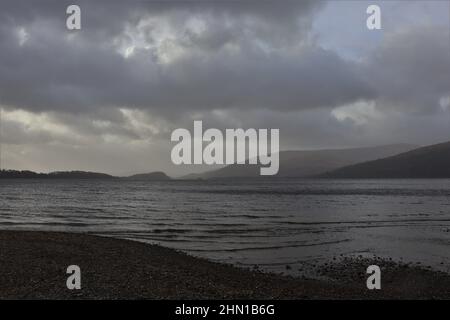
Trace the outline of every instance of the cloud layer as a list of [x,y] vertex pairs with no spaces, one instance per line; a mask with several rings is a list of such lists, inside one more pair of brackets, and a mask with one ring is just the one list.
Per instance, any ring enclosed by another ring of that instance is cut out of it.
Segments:
[[[402,22],[394,28],[382,31],[381,40],[362,56],[348,54],[347,47],[327,46],[322,36],[326,30],[315,27],[315,20],[328,18],[331,24],[335,16],[324,17],[330,4],[316,1],[288,1],[281,4],[275,1],[179,1],[160,2],[142,1],[77,1],[82,9],[82,31],[70,32],[65,29],[65,1],[41,1],[38,6],[22,0],[2,2],[0,14],[0,101],[4,116],[2,130],[6,153],[5,160],[10,167],[27,167],[40,170],[75,168],[124,173],[162,169],[180,173],[169,164],[170,132],[175,127],[191,127],[193,119],[203,119],[209,127],[280,127],[282,147],[288,148],[346,146],[401,142],[428,143],[448,137],[450,112],[450,40],[448,20],[422,21],[418,17],[417,24]],[[429,10],[438,12],[442,3],[429,3]],[[426,131],[420,128],[420,123],[434,126]],[[362,47],[367,39],[354,37]],[[106,159],[113,159],[106,169],[102,169]],[[407,133],[397,131],[400,126],[407,126]],[[351,1],[342,4],[352,10]],[[415,11],[418,4],[411,4]]]

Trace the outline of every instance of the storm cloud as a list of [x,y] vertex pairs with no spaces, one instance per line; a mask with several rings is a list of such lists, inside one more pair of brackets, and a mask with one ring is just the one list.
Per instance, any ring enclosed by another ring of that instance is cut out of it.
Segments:
[[[34,111],[60,110],[70,112],[105,107],[126,107],[152,110],[154,112],[176,112],[230,108],[276,108],[282,110],[295,110],[320,107],[328,107],[371,97],[373,92],[358,74],[355,66],[343,60],[334,53],[321,48],[308,39],[307,32],[315,7],[309,2],[289,2],[279,7],[273,2],[263,2],[263,6],[252,2],[240,4],[235,2],[201,3],[174,3],[164,6],[160,3],[138,2],[138,7],[114,4],[113,13],[82,5],[83,11],[88,13],[84,29],[77,33],[68,34],[59,20],[43,14],[39,20],[41,10],[31,13],[23,11],[30,20],[23,18],[2,24],[1,53],[0,94],[3,104]],[[90,20],[99,28],[90,31]],[[62,9],[57,17],[64,17]],[[116,21],[122,21],[119,28]],[[65,8],[58,4],[55,8]],[[91,11],[97,15],[88,15]]]

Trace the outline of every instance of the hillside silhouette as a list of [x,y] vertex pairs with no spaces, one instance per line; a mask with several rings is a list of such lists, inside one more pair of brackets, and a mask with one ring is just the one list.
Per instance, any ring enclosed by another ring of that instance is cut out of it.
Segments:
[[172,179],[163,172],[159,171],[158,172],[154,172],[141,174],[137,174],[127,177],[127,179],[134,180],[146,180],[159,181],[168,180]]
[[[309,150],[291,151],[281,151],[279,156],[280,160],[279,171],[276,177],[311,177],[322,174],[335,169],[349,165],[382,158],[394,155],[417,148],[419,146],[407,144],[393,144],[388,145],[372,147],[341,149]],[[260,165],[238,164],[234,164],[218,169],[199,174],[193,174],[183,177],[186,179],[203,179],[226,178],[260,177]]]
[[344,167],[324,174],[320,177],[331,178],[352,178],[356,179],[375,178],[450,178],[450,142],[446,142],[412,150],[401,154],[373,161],[366,162]]
[[26,170],[0,170],[0,179],[68,179],[89,179],[93,180],[97,179],[106,179],[110,180],[115,179],[124,179],[147,180],[167,180],[172,179],[165,174],[166,173],[160,172],[155,172],[144,174],[140,174],[127,177],[118,177],[103,173],[92,172],[86,171],[61,171],[46,173],[37,173],[32,171]]

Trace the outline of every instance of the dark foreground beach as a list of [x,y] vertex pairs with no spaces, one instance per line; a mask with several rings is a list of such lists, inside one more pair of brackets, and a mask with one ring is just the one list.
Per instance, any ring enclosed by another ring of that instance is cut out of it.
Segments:
[[[338,259],[329,264],[320,267],[320,272],[327,280],[319,280],[291,277],[241,269],[196,258],[167,248],[130,241],[81,234],[45,232],[0,231],[0,298],[5,299],[347,299],[437,299],[450,298],[450,275],[420,267],[379,259],[347,258]],[[366,267],[373,263],[379,265],[382,271],[382,289],[374,291],[366,288]],[[82,290],[69,290],[66,286],[67,277],[66,270],[69,265],[78,265],[81,269]]]

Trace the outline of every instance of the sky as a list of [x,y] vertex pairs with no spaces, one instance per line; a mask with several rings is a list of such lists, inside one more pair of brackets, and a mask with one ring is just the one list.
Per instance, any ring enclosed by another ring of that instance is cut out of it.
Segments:
[[[204,166],[174,166],[170,159],[172,131],[177,128],[193,129],[193,120],[202,120],[204,128],[276,128],[280,130],[280,149],[287,150],[357,147],[398,143],[431,144],[450,140],[450,1],[256,1],[252,0],[232,1],[126,1],[5,0],[0,3],[0,63],[1,167],[11,169],[25,169],[43,172],[66,170],[86,170],[121,175],[162,170],[173,176],[206,170]],[[81,7],[81,30],[66,30],[66,7],[75,3]],[[381,8],[382,30],[368,30],[366,8],[375,3]]]

